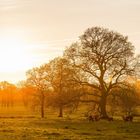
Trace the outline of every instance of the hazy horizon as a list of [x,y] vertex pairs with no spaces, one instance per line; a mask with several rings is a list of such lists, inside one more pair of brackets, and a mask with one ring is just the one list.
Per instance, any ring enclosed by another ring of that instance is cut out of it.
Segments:
[[33,67],[38,66],[49,61],[49,60],[61,55],[65,47],[70,45],[73,42],[88,28],[95,26],[99,26],[113,30],[118,32],[124,35],[129,37],[129,41],[133,43],[136,48],[137,55],[140,51],[140,38],[139,40],[140,32],[140,20],[139,16],[140,12],[140,0],[134,0],[133,1],[127,0],[107,0],[109,1],[102,0],[76,0],[78,1],[70,0],[72,1],[62,0],[58,1],[54,0],[0,0],[0,50],[1,48],[0,55],[0,81],[5,80],[11,82],[17,82],[25,79],[25,72]]

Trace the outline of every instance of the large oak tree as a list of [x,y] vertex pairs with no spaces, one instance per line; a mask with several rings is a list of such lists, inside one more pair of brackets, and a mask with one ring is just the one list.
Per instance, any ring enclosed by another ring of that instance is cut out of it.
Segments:
[[119,87],[123,82],[125,78],[129,75],[134,75],[135,73],[135,69],[138,62],[136,60],[134,56],[134,46],[128,40],[128,38],[116,32],[106,29],[98,27],[94,27],[86,30],[82,36],[80,36],[80,40],[76,43],[72,44],[69,48],[67,48],[64,54],[66,58],[70,60],[71,64],[75,70],[76,75],[73,76],[73,80],[82,85],[86,85],[92,87],[93,89],[93,93],[91,93],[92,97],[98,97],[99,99],[98,103],[100,107],[101,115],[103,118],[107,118],[108,116],[106,109],[106,106],[107,98],[112,92],[113,88]]

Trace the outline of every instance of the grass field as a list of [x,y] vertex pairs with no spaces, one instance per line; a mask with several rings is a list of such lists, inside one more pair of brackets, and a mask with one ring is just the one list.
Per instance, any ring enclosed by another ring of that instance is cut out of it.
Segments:
[[112,122],[107,122],[109,121],[102,120],[98,122],[87,122],[89,121],[83,119],[79,120],[73,119],[62,119],[58,118],[54,119],[48,118],[43,119],[37,118],[25,118],[15,117],[9,118],[11,117],[7,118],[0,118],[0,140],[139,140],[140,138],[140,122],[133,121],[132,123],[128,122],[124,122],[120,120],[116,120]]
[[56,116],[58,116],[58,112],[57,111],[47,110],[45,116],[47,118],[41,119],[39,116],[39,112],[32,112],[22,107],[17,107],[9,109],[1,108],[0,109],[0,140],[139,140],[140,138],[140,117],[134,118],[134,122],[123,122],[120,116],[116,117],[114,121],[112,122],[101,120],[97,122],[90,122],[85,118],[83,112],[85,112],[80,110],[72,114],[68,114],[71,116],[64,115],[64,118],[60,118]]

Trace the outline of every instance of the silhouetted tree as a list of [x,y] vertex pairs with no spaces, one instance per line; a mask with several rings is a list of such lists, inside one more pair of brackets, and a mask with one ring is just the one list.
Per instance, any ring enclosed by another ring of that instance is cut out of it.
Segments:
[[135,86],[135,83],[125,83],[125,84],[121,86],[122,87],[116,89],[116,91],[114,90],[113,94],[116,98],[116,101],[118,105],[119,108],[120,106],[120,110],[124,112],[126,116],[128,116],[133,115],[136,108],[139,104],[140,100],[138,93]]
[[46,93],[50,92],[49,91],[49,86],[50,86],[47,80],[46,79],[47,74],[41,67],[39,68],[34,68],[28,71],[27,72],[27,82],[29,86],[30,84],[32,88],[33,86],[36,90],[36,95],[34,96],[38,97],[39,101],[38,101],[40,105],[41,117],[44,118],[45,102]]
[[63,58],[57,57],[59,58],[56,58],[49,63],[41,67],[45,70],[44,71],[49,75],[47,78],[51,84],[52,89],[54,94],[50,97],[52,97],[52,103],[51,101],[52,106],[59,108],[59,117],[63,117],[63,109],[71,105],[71,107],[77,103],[80,93],[79,94],[80,85],[78,88],[78,85],[71,81],[71,76],[72,70],[69,66],[69,61]]
[[[80,40],[76,43],[72,44],[68,49],[67,48],[64,54],[66,58],[70,61],[75,70],[76,76],[73,76],[73,80],[82,85],[86,85],[92,87],[93,91],[92,96],[97,97],[100,99],[98,103],[100,107],[101,115],[104,119],[108,117],[106,109],[107,99],[108,95],[110,95],[112,89],[120,86],[128,75],[134,75],[135,73],[135,69],[138,63],[135,58],[134,55],[134,47],[128,40],[128,38],[116,32],[110,31],[107,29],[102,28],[98,27],[94,27],[86,30],[84,34],[80,36]],[[93,101],[97,102],[98,101],[92,100]]]

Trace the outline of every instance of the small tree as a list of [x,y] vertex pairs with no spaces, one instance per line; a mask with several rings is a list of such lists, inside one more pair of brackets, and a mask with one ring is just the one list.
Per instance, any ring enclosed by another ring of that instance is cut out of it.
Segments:
[[140,101],[138,97],[137,93],[134,86],[130,85],[126,85],[126,86],[121,87],[119,90],[118,96],[119,104],[122,110],[125,114],[126,115],[132,115],[134,112],[135,108],[139,105],[139,101]]
[[36,96],[38,99],[40,107],[41,117],[44,118],[45,103],[46,93],[50,92],[49,91],[49,88],[50,86],[48,81],[46,80],[47,74],[42,68],[42,67],[38,68],[34,68],[28,71],[27,72],[27,81],[28,85],[30,85],[36,89]]
[[58,57],[51,61],[50,62],[50,63],[43,66],[42,67],[47,74],[48,72],[49,78],[47,79],[51,85],[52,89],[53,87],[53,92],[54,94],[50,97],[52,98],[51,102],[52,106],[59,108],[59,117],[63,117],[63,111],[66,107],[75,105],[75,104],[78,100],[79,96],[79,92],[80,86],[78,88],[78,84],[76,84],[72,81],[71,80],[72,70],[70,66],[69,68],[69,61],[63,58]]

